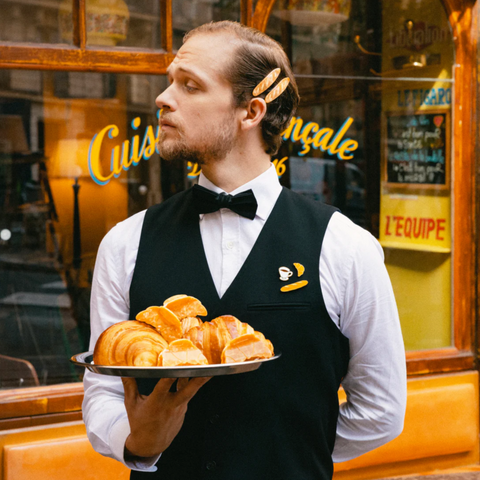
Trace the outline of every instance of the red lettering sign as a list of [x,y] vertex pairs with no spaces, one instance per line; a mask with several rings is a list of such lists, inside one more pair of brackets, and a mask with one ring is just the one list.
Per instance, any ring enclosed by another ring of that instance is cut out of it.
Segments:
[[441,241],[445,240],[446,223],[446,219],[442,218],[416,217],[393,216],[387,215],[385,217],[385,236],[391,236],[393,231],[396,237],[422,239],[428,240],[433,239]]

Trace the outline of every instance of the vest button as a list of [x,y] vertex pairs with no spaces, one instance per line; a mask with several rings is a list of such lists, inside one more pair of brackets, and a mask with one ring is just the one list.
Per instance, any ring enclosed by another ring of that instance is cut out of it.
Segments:
[[215,414],[211,416],[209,420],[211,424],[215,424],[219,421],[219,417],[220,418],[218,414]]
[[215,461],[210,461],[206,463],[206,469],[210,471],[212,471],[216,470],[217,466],[217,465]]

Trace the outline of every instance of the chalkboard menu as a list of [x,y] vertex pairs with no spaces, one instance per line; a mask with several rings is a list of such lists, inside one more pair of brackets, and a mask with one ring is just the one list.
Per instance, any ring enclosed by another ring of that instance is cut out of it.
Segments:
[[449,111],[421,112],[407,115],[392,113],[386,113],[385,118],[386,148],[384,163],[384,179],[388,184],[414,187],[427,186],[441,188],[448,188],[449,149],[450,132],[449,117]]

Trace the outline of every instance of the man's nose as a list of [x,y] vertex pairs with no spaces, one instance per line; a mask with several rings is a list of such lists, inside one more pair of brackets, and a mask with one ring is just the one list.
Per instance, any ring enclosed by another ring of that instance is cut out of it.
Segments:
[[161,93],[158,96],[155,102],[157,107],[161,109],[168,109],[171,111],[175,111],[177,106],[173,96],[172,85],[171,85]]

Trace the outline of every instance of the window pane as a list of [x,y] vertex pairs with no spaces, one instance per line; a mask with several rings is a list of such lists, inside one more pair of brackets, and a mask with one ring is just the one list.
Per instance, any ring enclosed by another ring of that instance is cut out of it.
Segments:
[[[16,71],[1,71],[0,82],[0,388],[6,388],[77,381],[84,372],[74,368],[68,359],[74,354],[88,350],[89,332],[89,299],[95,257],[101,239],[116,223],[191,185],[186,165],[161,163],[155,151],[155,138],[158,133],[155,97],[166,85],[165,77],[158,76],[98,74],[98,73]],[[95,137],[100,148],[98,156],[89,162],[89,149]],[[112,165],[112,151],[123,147],[129,156],[123,159],[117,157]],[[20,89],[11,79],[25,76]]]
[[173,47],[176,51],[181,47],[184,34],[194,28],[208,22],[224,20],[240,21],[240,0],[176,0],[172,2],[173,16]]
[[156,49],[161,49],[159,0],[144,0],[140,2],[132,0],[116,0],[112,1],[100,0],[87,0],[86,20],[87,24],[87,45],[116,46],[123,46]]
[[369,0],[310,1],[279,0],[275,5],[266,32],[282,43],[292,61],[302,100],[295,118],[283,137],[287,139],[276,160],[283,163],[283,183],[306,196],[336,205],[356,223],[370,230],[384,247],[386,265],[395,291],[406,346],[409,351],[452,346],[451,305],[451,157],[451,114],[453,83],[454,45],[447,18],[440,0],[373,2]]
[[4,0],[0,0],[0,41],[39,43],[62,43],[73,44],[72,25],[72,13],[71,0],[56,0],[40,1],[26,0],[20,1]]

